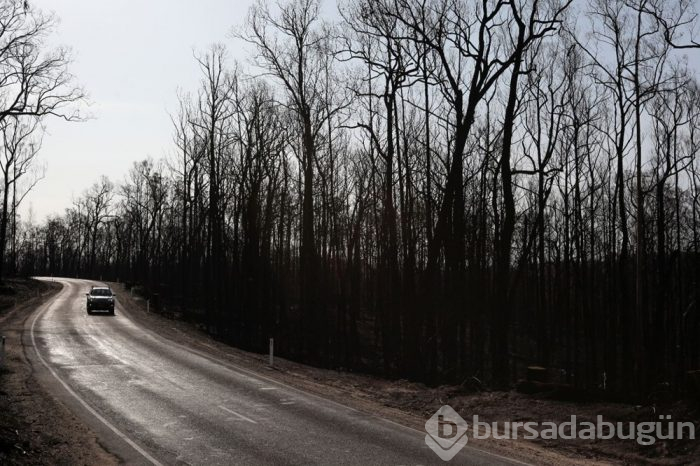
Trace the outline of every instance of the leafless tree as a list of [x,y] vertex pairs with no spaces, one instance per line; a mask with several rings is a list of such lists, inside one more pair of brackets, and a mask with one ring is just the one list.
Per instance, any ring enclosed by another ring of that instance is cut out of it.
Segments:
[[[0,168],[3,177],[2,214],[0,218],[0,277],[3,277],[3,266],[5,262],[5,254],[7,247],[7,231],[10,220],[10,214],[15,212],[16,207],[19,203],[16,197],[16,188],[18,181],[29,172],[41,146],[42,130],[38,117],[11,117],[0,122],[0,130],[2,134],[2,143],[3,155],[0,161]],[[10,196],[14,192],[12,199],[13,206],[11,210],[9,204]],[[29,190],[37,181],[33,180],[30,184]]]
[[3,0],[0,5],[0,122],[9,117],[32,116],[55,116],[71,121],[75,121],[81,119],[78,106],[85,98],[83,90],[75,85],[73,77],[68,70],[70,57],[65,49],[49,50],[45,45],[45,38],[54,30],[55,20],[32,6],[27,6],[25,1],[11,0]]
[[237,38],[252,46],[253,66],[229,65],[222,45],[195,56],[202,78],[197,88],[179,92],[181,106],[173,116],[175,154],[162,168],[159,161],[139,162],[120,184],[107,210],[109,195],[96,188],[79,199],[73,209],[41,226],[24,226],[19,233],[18,263],[23,273],[103,274],[139,284],[146,295],[167,297],[157,311],[184,315],[220,338],[248,349],[263,352],[271,335],[284,356],[323,365],[383,373],[432,383],[460,383],[478,388],[511,386],[535,365],[548,367],[559,385],[645,401],[662,389],[681,394],[686,372],[700,365],[698,291],[700,100],[697,85],[674,55],[674,46],[683,45],[679,32],[692,30],[689,11],[678,17],[679,5],[648,0],[591,1],[582,11],[572,11],[568,1],[356,0],[342,5],[340,25],[324,22],[318,1],[291,0],[272,6],[257,2]]
[[339,103],[327,102],[328,98],[336,99],[339,95],[326,93],[324,75],[327,69],[327,62],[333,58],[328,53],[329,30],[320,19],[320,5],[318,0],[291,0],[278,5],[278,12],[273,14],[267,5],[261,2],[256,3],[250,10],[244,31],[235,35],[254,47],[254,64],[281,84],[285,98],[283,104],[295,115],[300,133],[301,147],[299,161],[303,178],[301,245],[301,278],[300,287],[303,305],[309,312],[306,327],[309,340],[318,340],[319,323],[317,313],[318,299],[314,285],[317,280],[318,257],[314,220],[314,191],[319,135],[326,127],[327,122],[345,106],[343,101]]

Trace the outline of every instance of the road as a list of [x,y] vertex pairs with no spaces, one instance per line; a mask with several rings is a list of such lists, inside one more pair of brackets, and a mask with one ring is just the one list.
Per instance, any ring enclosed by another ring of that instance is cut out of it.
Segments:
[[[95,431],[103,446],[130,464],[444,464],[424,443],[425,434],[280,383],[265,376],[192,350],[157,335],[136,323],[118,301],[115,316],[101,315],[88,316],[85,310],[85,293],[94,282],[70,279],[55,279],[63,284],[62,290],[38,309],[27,321],[24,342],[33,365],[42,383]],[[524,464],[468,447],[449,463],[456,464]]]

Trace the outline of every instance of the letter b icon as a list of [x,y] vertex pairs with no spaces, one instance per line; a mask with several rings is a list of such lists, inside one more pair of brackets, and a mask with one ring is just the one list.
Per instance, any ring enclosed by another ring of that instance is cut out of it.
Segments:
[[444,405],[426,422],[425,427],[427,434],[425,438],[426,445],[438,455],[442,460],[447,461],[451,460],[468,442],[467,431],[467,423],[454,409],[447,405]]

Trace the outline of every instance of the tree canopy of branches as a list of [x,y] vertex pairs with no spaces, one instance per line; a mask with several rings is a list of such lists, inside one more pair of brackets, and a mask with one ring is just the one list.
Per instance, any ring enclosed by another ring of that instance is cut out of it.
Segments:
[[699,248],[700,192],[700,95],[697,82],[675,51],[693,26],[687,2],[591,1],[580,8],[568,1],[426,0],[354,0],[342,3],[339,25],[324,21],[316,0],[286,0],[273,7],[257,2],[235,37],[250,46],[253,67],[231,66],[221,44],[196,58],[202,78],[200,88],[179,94],[179,109],[173,114],[174,152],[167,160],[138,162],[117,187],[103,179],[62,215],[22,232],[19,261],[23,272],[99,276],[141,284],[160,309],[205,324],[210,332],[245,348],[261,351],[272,336],[281,354],[318,364],[414,378],[431,383],[470,381],[504,387],[523,377],[528,365],[545,366],[564,383],[610,395],[645,396],[662,388],[681,394],[687,371],[700,368],[700,261]]
[[[46,38],[54,29],[55,19],[34,8],[25,1],[13,0],[0,0],[0,130],[2,134],[3,157],[0,163],[2,170],[2,213],[0,217],[0,281],[3,277],[6,258],[8,224],[12,221],[12,251],[16,244],[15,231],[16,209],[23,198],[41,176],[35,175],[23,188],[24,192],[17,196],[17,184],[21,177],[32,171],[41,140],[42,120],[48,117],[59,117],[69,121],[80,120],[78,104],[85,98],[83,91],[74,84],[74,79],[68,70],[70,59],[65,49],[50,49],[45,45]],[[11,264],[14,270],[15,260],[13,252]]]

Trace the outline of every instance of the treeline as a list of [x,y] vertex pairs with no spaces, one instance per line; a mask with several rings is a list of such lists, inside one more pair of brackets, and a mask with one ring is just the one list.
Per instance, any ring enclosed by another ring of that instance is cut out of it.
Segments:
[[180,108],[173,115],[173,155],[166,160],[136,162],[125,180],[115,185],[104,177],[61,216],[22,231],[19,262],[23,273],[87,276],[138,283],[159,296],[160,304],[206,324],[210,331],[242,347],[263,351],[272,336],[282,354],[320,365],[372,371],[435,383],[452,382],[507,386],[523,376],[526,365],[541,365],[557,371],[563,381],[584,389],[643,396],[659,390],[682,392],[688,370],[700,368],[698,221],[700,217],[700,89],[680,50],[694,54],[692,5],[682,0],[592,0],[587,4],[564,1],[356,0],[339,3],[340,21],[324,21],[317,0],[289,0],[272,9],[258,2],[234,37],[249,46],[253,64],[247,69],[228,62],[225,46],[215,46],[195,58],[202,77],[199,88],[179,95]]

